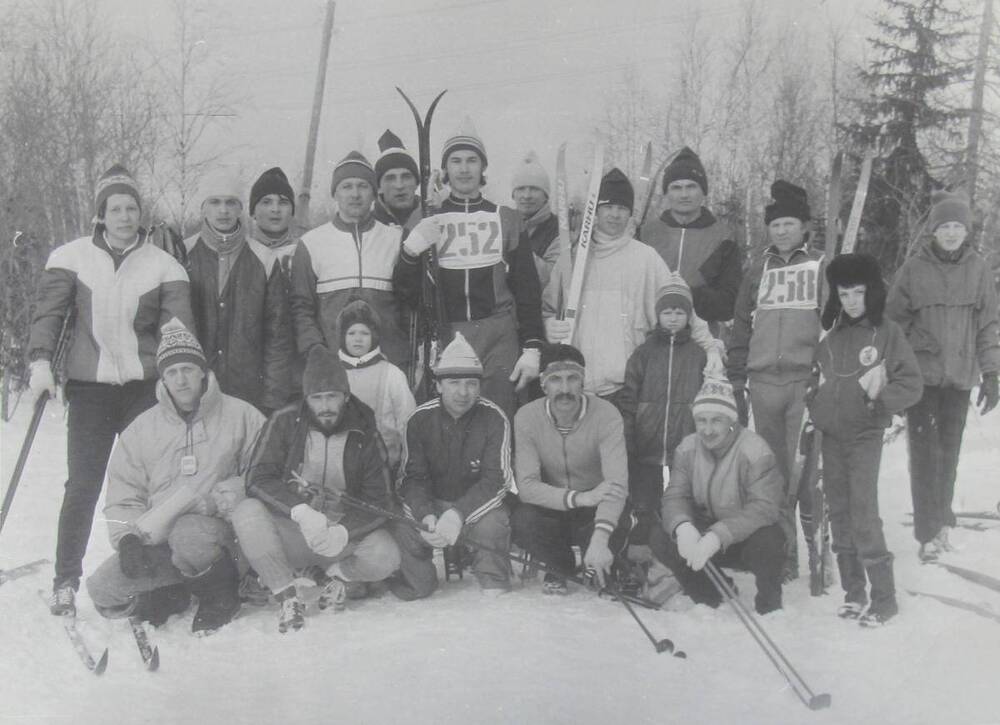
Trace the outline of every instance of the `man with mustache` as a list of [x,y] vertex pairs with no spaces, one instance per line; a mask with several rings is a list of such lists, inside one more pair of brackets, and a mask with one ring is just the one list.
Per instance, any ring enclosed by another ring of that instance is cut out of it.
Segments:
[[515,471],[521,505],[513,512],[512,523],[514,541],[548,567],[542,590],[548,594],[566,594],[565,576],[573,574],[576,568],[572,545],[584,547],[583,566],[592,570],[603,587],[618,553],[624,549],[631,517],[624,515],[628,490],[628,468],[622,418],[613,404],[584,391],[585,359],[578,349],[561,343],[545,349],[542,356],[541,386],[546,396],[522,407],[515,416]]

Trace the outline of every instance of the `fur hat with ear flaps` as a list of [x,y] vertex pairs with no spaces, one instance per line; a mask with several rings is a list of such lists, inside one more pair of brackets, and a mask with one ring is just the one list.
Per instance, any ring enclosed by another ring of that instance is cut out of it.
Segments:
[[829,294],[823,312],[821,321],[824,329],[830,329],[836,322],[842,310],[842,306],[838,294],[838,287],[849,287],[857,285],[865,285],[865,305],[866,315],[874,326],[882,323],[887,294],[886,286],[882,276],[878,261],[872,256],[867,254],[852,253],[839,255],[831,261],[826,270],[826,276],[829,286]]

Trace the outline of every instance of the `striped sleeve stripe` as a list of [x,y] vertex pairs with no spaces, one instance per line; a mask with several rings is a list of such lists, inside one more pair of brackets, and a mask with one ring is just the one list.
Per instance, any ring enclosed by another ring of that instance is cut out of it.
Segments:
[[576,500],[578,491],[573,490],[567,490],[564,496],[564,505],[567,510],[576,508],[577,506]]
[[511,430],[509,421],[501,408],[488,399],[481,397],[480,403],[496,412],[502,420],[504,432],[501,445],[501,469],[503,473],[503,485],[495,496],[471,513],[466,519],[466,523],[473,523],[490,511],[500,506],[509,491],[517,492],[516,485],[511,464]]
[[594,527],[596,529],[601,529],[605,531],[610,535],[614,531],[615,527],[614,523],[609,521],[605,519],[595,520]]

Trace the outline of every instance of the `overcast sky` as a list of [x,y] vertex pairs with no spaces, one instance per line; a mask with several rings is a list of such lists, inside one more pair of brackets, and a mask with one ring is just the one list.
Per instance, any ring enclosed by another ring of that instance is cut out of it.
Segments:
[[[723,32],[738,22],[742,0],[573,0],[561,3],[525,0],[340,0],[337,6],[312,195],[318,201],[327,195],[331,166],[348,151],[356,147],[372,159],[377,153],[377,137],[389,126],[416,152],[416,134],[410,113],[393,88],[401,85],[423,111],[439,89],[448,89],[433,123],[432,154],[436,160],[443,141],[467,113],[472,117],[490,155],[490,192],[498,202],[508,198],[511,165],[529,148],[536,149],[551,174],[556,148],[562,140],[584,144],[599,124],[608,92],[631,66],[651,85],[670,82],[675,46],[698,11],[707,32]],[[187,0],[199,9],[194,30],[208,45],[217,70],[241,100],[237,117],[226,129],[225,140],[239,146],[233,158],[250,178],[271,165],[282,165],[299,191],[325,6],[324,0]],[[770,19],[795,21],[806,33],[833,18],[851,29],[857,41],[869,32],[868,15],[879,6],[875,0],[758,0]],[[174,21],[173,0],[101,0],[116,30],[153,48],[170,40]]]

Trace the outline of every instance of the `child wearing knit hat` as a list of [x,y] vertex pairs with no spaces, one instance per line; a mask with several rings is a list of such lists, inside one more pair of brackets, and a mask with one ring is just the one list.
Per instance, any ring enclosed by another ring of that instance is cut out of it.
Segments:
[[630,495],[639,522],[629,539],[633,545],[645,545],[650,527],[655,521],[666,473],[672,462],[674,449],[686,435],[695,432],[691,406],[702,384],[707,353],[691,338],[690,322],[693,305],[690,289],[681,277],[676,276],[657,293],[656,309],[658,324],[628,359],[620,403],[630,464],[629,481]]
[[377,428],[386,445],[391,470],[394,474],[401,456],[403,428],[406,420],[417,406],[403,372],[384,357],[378,344],[380,324],[377,313],[365,302],[359,299],[348,304],[339,315],[338,325],[341,335],[338,357],[346,369],[352,394],[373,410]]

